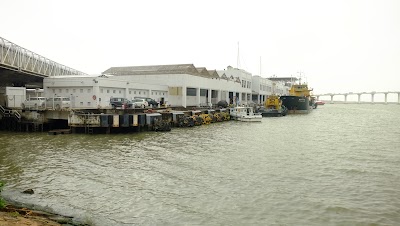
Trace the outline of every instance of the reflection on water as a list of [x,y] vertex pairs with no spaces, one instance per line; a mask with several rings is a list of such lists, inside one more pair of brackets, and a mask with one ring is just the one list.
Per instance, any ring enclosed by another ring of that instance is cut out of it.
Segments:
[[[42,206],[64,214],[92,219],[97,225],[130,225],[134,224],[157,225],[191,225],[195,224],[210,225],[396,225],[400,220],[400,151],[400,119],[397,115],[400,109],[399,105],[325,105],[306,115],[291,115],[279,118],[264,118],[262,123],[226,122],[191,128],[176,128],[168,133],[149,133],[109,135],[64,135],[52,136],[45,134],[0,132],[0,179],[8,182],[3,195],[15,200]],[[19,194],[28,187],[36,190],[34,195]]]

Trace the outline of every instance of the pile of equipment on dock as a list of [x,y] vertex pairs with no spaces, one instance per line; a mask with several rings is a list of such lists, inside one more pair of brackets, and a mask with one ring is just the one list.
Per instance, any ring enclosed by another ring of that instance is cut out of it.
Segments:
[[203,125],[230,120],[229,112],[225,109],[211,110],[213,109],[205,109],[207,110],[177,111],[168,110],[158,111],[149,110],[142,113],[134,113],[130,114],[123,111],[117,111],[113,114],[107,114],[103,113],[97,114],[86,112],[76,112],[72,111],[68,118],[68,124],[72,129],[73,132],[94,133],[102,133],[139,131],[143,130],[148,131],[171,131],[171,127],[190,127]]

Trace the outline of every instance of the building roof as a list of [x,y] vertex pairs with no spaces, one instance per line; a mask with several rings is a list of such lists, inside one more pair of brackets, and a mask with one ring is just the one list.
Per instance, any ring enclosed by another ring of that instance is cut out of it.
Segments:
[[120,75],[140,75],[163,74],[187,74],[204,77],[211,78],[218,76],[218,74],[216,75],[215,69],[211,75],[208,70],[204,67],[200,67],[196,68],[193,64],[175,64],[173,65],[160,65],[138,66],[114,67],[112,67],[103,72],[103,74],[107,74],[119,76]]
[[224,73],[219,77],[222,79],[229,80],[229,79],[225,73]]
[[196,68],[199,73],[200,76],[206,77],[210,77],[210,75],[208,71],[205,67],[199,67],[197,68]]
[[216,70],[208,70],[209,73],[211,78],[220,78],[220,77],[217,72]]

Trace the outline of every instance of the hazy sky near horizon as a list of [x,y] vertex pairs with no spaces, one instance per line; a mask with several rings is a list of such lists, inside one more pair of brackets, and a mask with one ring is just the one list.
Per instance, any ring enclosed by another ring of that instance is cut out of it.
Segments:
[[[298,76],[301,71],[316,93],[372,91],[400,91],[400,0],[338,0],[326,1],[322,0],[242,1],[213,1],[209,0],[197,1],[158,0],[150,1],[95,1],[61,0],[57,1],[45,0],[0,0],[1,12],[1,37],[57,62],[90,74],[97,74],[113,66],[126,66],[193,63],[197,67],[222,70],[229,65],[247,70],[254,75],[259,75],[261,67],[261,77],[280,76]],[[237,64],[238,44],[240,60]]]

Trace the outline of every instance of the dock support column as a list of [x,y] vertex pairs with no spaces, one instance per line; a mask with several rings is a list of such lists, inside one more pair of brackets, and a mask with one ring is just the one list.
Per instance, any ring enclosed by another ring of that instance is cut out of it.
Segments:
[[212,90],[210,89],[208,89],[208,95],[207,100],[208,98],[207,102],[208,100],[208,106],[212,106]]
[[201,91],[200,93],[201,88],[199,86],[196,90],[196,103],[197,107],[200,107],[201,101],[201,94],[200,96]]
[[387,97],[388,93],[384,93],[385,97],[385,104],[387,104]]
[[181,98],[182,104],[182,105],[185,109],[187,106],[187,88],[186,86],[182,86],[182,98],[181,96],[182,100]]
[[93,104],[92,106],[96,107],[97,108],[100,104],[99,100],[100,92],[100,88],[97,80],[94,79],[94,83],[95,83],[93,86],[93,97],[92,97],[93,99],[91,100]]
[[344,94],[344,102],[347,103],[347,94]]
[[398,104],[400,104],[400,93],[396,93],[398,94]]
[[225,100],[229,105],[229,91],[227,90],[222,90],[221,93],[221,100]]
[[371,93],[371,103],[374,104],[374,93]]
[[361,101],[361,94],[357,94],[358,96],[358,103],[362,102]]
[[330,95],[331,97],[331,103],[334,103],[333,100],[334,95]]

